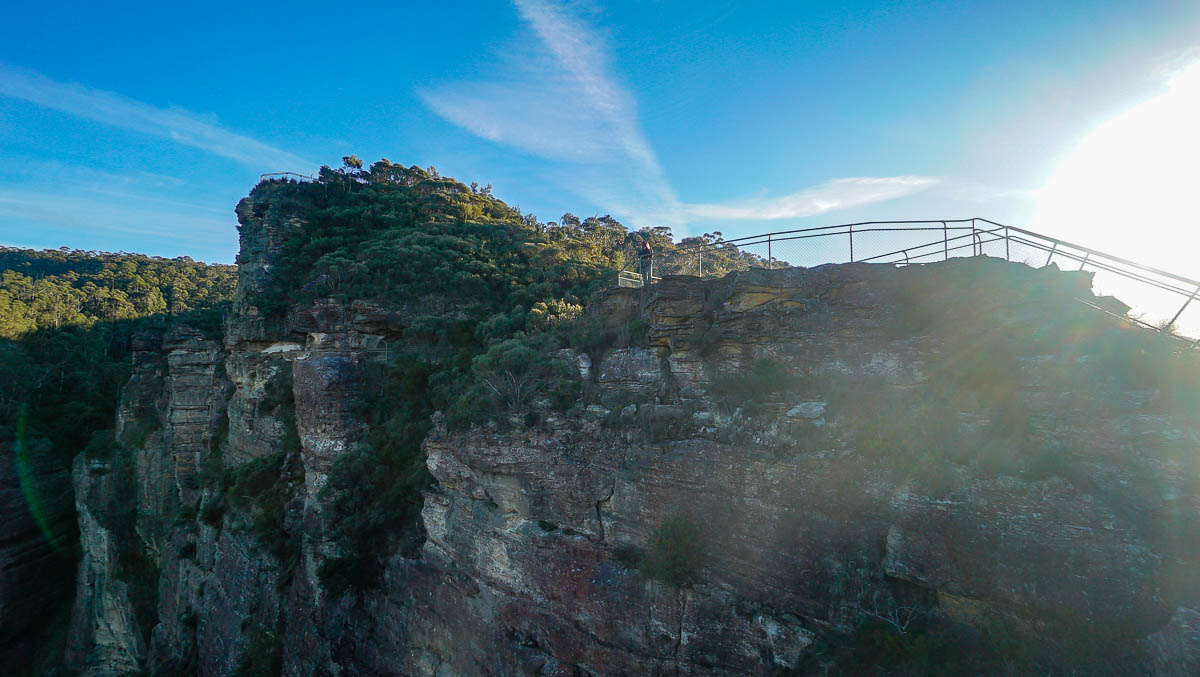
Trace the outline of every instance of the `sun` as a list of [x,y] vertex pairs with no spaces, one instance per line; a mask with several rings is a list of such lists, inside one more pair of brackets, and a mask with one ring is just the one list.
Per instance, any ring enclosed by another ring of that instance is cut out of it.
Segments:
[[1034,227],[1067,239],[1077,235],[1080,244],[1109,249],[1115,254],[1143,253],[1161,265],[1168,260],[1200,273],[1200,258],[1194,250],[1200,239],[1200,60],[1177,72],[1168,82],[1167,91],[1105,122],[1088,134],[1058,167],[1040,193],[1034,219]]
[[[1176,72],[1168,81],[1165,92],[1139,104],[1095,128],[1073,149],[1039,192],[1032,225],[1034,230],[1192,278],[1200,277],[1200,81],[1200,60]],[[1126,300],[1137,305],[1137,298]]]

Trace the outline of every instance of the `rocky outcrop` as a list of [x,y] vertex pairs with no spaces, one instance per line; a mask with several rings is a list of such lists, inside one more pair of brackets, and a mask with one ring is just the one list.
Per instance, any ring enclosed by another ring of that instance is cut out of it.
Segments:
[[103,459],[90,459],[82,454],[76,458],[73,474],[76,491],[82,557],[76,581],[77,590],[66,658],[67,666],[77,669],[91,669],[97,674],[128,674],[140,669],[146,657],[144,617],[139,621],[135,608],[136,586],[144,585],[145,580],[135,580],[135,576],[145,576],[147,571],[124,567],[122,559],[142,561],[143,544],[130,534],[130,521],[135,518],[128,506],[133,502],[132,469],[128,465]]
[[134,369],[119,408],[115,439],[109,449],[92,449],[76,458],[73,473],[81,542],[81,558],[67,654],[68,667],[120,674],[149,665],[152,634],[163,635],[159,620],[168,615],[168,627],[183,610],[180,605],[179,571],[190,563],[180,554],[186,544],[196,545],[185,536],[187,515],[193,515],[200,496],[200,471],[223,434],[229,382],[224,374],[222,346],[194,330],[179,326],[167,332],[148,332],[135,338]]
[[981,259],[907,268],[862,264],[737,273],[716,281],[674,276],[644,290],[616,289],[595,298],[588,312],[616,331],[618,346],[553,353],[579,382],[579,400],[557,412],[546,402],[469,429],[450,429],[439,416],[423,447],[436,484],[424,494],[422,517],[426,538],[415,557],[392,552],[374,589],[335,595],[321,584],[321,565],[344,554],[329,529],[330,476],[338,461],[363,446],[369,367],[388,363],[413,315],[404,304],[322,302],[268,314],[253,305],[270,274],[279,241],[304,217],[261,198],[238,205],[243,245],[240,293],[222,343],[184,329],[141,339],[111,454],[78,457],[74,473],[83,551],[69,658],[73,667],[94,673],[195,671],[199,674],[410,675],[806,674],[832,668],[836,644],[871,623],[896,637],[934,623],[1021,644],[1041,668],[1178,674],[1195,649],[1200,498],[1195,461],[1200,442],[1195,423],[1131,364],[1125,332],[1074,299],[1091,296],[1089,276]]

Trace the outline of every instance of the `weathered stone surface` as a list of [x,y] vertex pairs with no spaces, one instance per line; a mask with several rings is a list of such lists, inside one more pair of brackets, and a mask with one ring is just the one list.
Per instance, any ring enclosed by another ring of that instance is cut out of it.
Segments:
[[611,350],[599,364],[596,381],[600,384],[632,393],[645,395],[653,393],[661,388],[665,382],[662,361],[654,350],[638,347]]
[[1178,608],[1164,628],[1150,636],[1148,640],[1154,673],[1162,676],[1181,677],[1200,673],[1200,609],[1192,608]]
[[[444,577],[420,610],[420,657],[412,668],[423,674],[532,674],[538,672],[762,674],[796,665],[816,635],[913,604],[956,622],[985,628],[997,618],[1009,619],[1032,641],[1049,628],[1094,627],[1100,638],[1115,625],[1140,636],[1164,628],[1146,642],[1177,662],[1190,651],[1189,616],[1177,614],[1168,626],[1165,553],[1145,529],[1164,499],[1197,506],[1197,492],[1170,469],[1134,451],[1157,430],[1190,449],[1200,449],[1200,436],[1186,422],[1161,416],[1138,391],[1103,395],[1123,407],[1098,424],[1090,401],[1073,396],[1063,370],[1087,377],[1087,362],[1054,365],[1060,375],[1045,379],[1046,359],[1020,359],[1020,400],[1044,413],[1031,419],[1022,446],[1059,449],[1064,441],[1095,461],[1065,458],[1091,479],[980,474],[979,467],[947,467],[944,478],[932,485],[858,447],[846,420],[854,403],[831,384],[856,383],[915,396],[935,383],[959,327],[928,325],[898,337],[888,323],[909,326],[885,280],[934,273],[844,265],[809,271],[752,272],[714,283],[726,289],[701,293],[695,281],[671,280],[646,290],[642,306],[652,334],[670,348],[668,373],[648,350],[616,349],[598,361],[597,386],[643,396],[632,412],[679,408],[704,431],[743,426],[750,439],[734,443],[682,434],[651,444],[600,427],[608,408],[588,404],[575,431],[436,433],[427,440],[428,463],[441,488],[426,500],[424,519],[429,535],[423,559]],[[645,578],[616,557],[622,547],[644,547],[656,527],[679,515],[701,525],[706,555],[700,582],[681,592]],[[773,403],[753,418],[709,408],[703,389],[713,374],[746,367],[763,358],[775,359],[800,381],[805,400]],[[1137,506],[1113,503],[1105,487],[1142,484],[1148,471],[1167,483]],[[691,379],[696,399],[683,405],[653,403],[670,379]],[[992,425],[990,404],[971,399],[958,419],[964,431]],[[707,320],[716,343],[704,358],[695,347]],[[699,316],[700,303],[721,299],[710,321]],[[1044,311],[1060,301],[1050,294]],[[908,416],[898,409],[877,415]]]
[[787,416],[792,418],[819,419],[824,415],[826,406],[825,402],[802,402],[797,404],[786,412]]
[[129,467],[103,459],[91,459],[82,454],[75,458],[73,469],[82,556],[79,566],[75,604],[68,641],[66,660],[67,667],[99,675],[132,673],[139,670],[145,658],[146,648],[127,582],[121,571],[121,549],[137,548],[139,544],[123,542],[128,536],[130,513],[128,506],[132,501],[132,474]]

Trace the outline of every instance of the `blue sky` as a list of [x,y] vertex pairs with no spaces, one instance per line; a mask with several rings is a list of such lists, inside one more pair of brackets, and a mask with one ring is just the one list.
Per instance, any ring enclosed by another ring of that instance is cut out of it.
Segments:
[[429,166],[467,182],[492,183],[498,196],[544,219],[611,213],[629,226],[669,225],[680,235],[719,230],[728,236],[865,219],[986,217],[1023,226],[1035,217],[1040,190],[1095,127],[1165,90],[1169,74],[1200,57],[1200,2],[904,2],[862,3],[517,1],[513,3],[119,3],[25,3],[7,8],[0,29],[0,244],[133,251],[229,262],[237,252],[234,206],[266,170],[310,172],[347,154]]

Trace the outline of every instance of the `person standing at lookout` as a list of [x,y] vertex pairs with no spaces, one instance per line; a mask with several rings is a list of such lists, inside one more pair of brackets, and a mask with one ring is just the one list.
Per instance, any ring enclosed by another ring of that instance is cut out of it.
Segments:
[[643,279],[643,286],[651,284],[653,277],[653,250],[648,240],[644,238],[639,238],[640,242],[638,247],[639,253],[639,271]]

